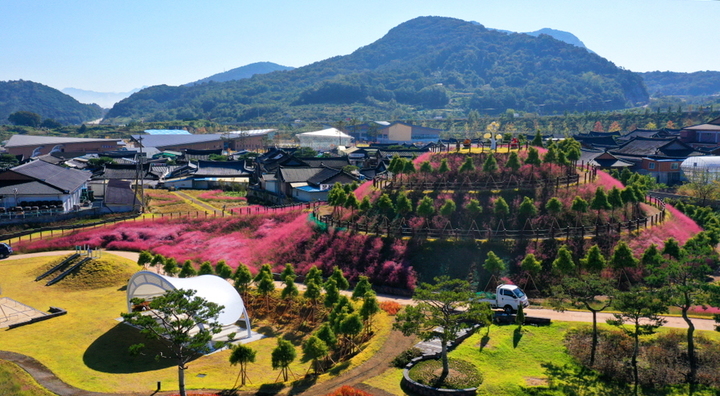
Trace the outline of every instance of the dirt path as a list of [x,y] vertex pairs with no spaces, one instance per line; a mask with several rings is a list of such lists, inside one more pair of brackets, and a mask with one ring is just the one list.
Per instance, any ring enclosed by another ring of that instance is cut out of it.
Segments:
[[[324,395],[343,385],[353,386],[380,396],[389,395],[386,392],[361,383],[366,380],[381,374],[389,367],[391,360],[401,352],[413,346],[416,342],[416,338],[403,336],[400,332],[392,331],[378,353],[359,366],[337,377],[302,390],[288,389],[280,393],[290,394]],[[31,357],[11,352],[0,351],[0,358],[17,364],[29,373],[40,385],[61,396],[109,396],[113,395],[134,396],[141,393],[121,394],[115,394],[91,392],[76,388],[64,383],[59,379],[43,364]],[[592,315],[588,312],[573,311],[559,312],[547,309],[526,309],[526,315],[543,317],[561,321],[592,322]],[[67,255],[76,252],[73,250],[42,252],[10,256],[7,260],[14,260],[35,257]],[[707,319],[694,319],[693,323],[698,330],[714,330],[715,321]],[[666,327],[687,328],[685,322],[680,317],[666,317]],[[137,261],[139,254],[135,252],[115,251],[102,252],[126,258],[133,261]],[[404,305],[412,304],[412,299],[387,295],[378,295],[379,300],[392,300]],[[603,322],[613,315],[606,313],[598,313],[598,322]],[[239,393],[244,396],[256,395],[258,391],[249,391]],[[158,396],[171,394],[174,392],[158,392]],[[298,285],[300,289],[304,285]]]
[[[399,354],[403,351],[412,347],[416,342],[415,337],[406,337],[397,331],[392,331],[387,340],[381,349],[381,353],[376,354],[364,363],[357,367],[333,379],[318,384],[311,387],[304,392],[309,395],[324,395],[341,386],[346,385],[357,387],[364,381],[381,374],[390,367],[391,361]],[[378,391],[373,390],[372,393],[381,396]]]
[[191,196],[183,192],[179,191],[174,191],[173,193],[183,199],[191,202],[191,203],[204,209],[204,210],[212,212],[221,211],[221,209],[216,208]]

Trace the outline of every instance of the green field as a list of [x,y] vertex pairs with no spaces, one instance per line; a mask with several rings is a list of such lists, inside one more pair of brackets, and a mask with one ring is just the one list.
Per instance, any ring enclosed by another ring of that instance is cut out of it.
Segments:
[[[165,359],[155,360],[155,354],[150,351],[146,355],[130,356],[127,347],[138,342],[147,342],[136,330],[119,322],[120,314],[127,309],[125,287],[128,276],[140,268],[133,262],[104,252],[103,259],[122,273],[125,278],[113,280],[107,287],[88,288],[88,279],[82,277],[64,280],[47,288],[44,282],[34,282],[34,278],[59,257],[42,257],[18,260],[4,260],[0,262],[0,272],[3,276],[0,282],[4,297],[8,297],[42,311],[47,311],[51,305],[68,310],[67,315],[6,331],[0,339],[0,349],[32,356],[50,368],[60,379],[73,386],[95,392],[153,392],[157,382],[161,380],[163,390],[177,389],[177,370],[172,360]],[[232,387],[239,369],[228,363],[229,351],[222,351],[191,361],[186,376],[187,389],[225,389]],[[276,345],[276,338],[268,337],[248,345],[258,351],[256,363],[249,365],[248,372],[252,388],[258,389],[262,384],[275,382],[278,372],[271,369],[270,352]],[[375,322],[378,333],[370,345],[342,368],[341,373],[370,358],[389,333],[391,319],[382,312]],[[301,363],[299,358],[289,368],[298,376],[303,376],[311,363]],[[323,381],[336,374],[322,375],[318,381]],[[12,386],[24,386],[25,381],[20,379]]]

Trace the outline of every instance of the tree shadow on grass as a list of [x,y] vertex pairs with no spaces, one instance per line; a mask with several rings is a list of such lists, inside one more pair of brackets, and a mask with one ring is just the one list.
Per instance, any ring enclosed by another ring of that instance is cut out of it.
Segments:
[[482,336],[480,343],[480,352],[482,352],[485,347],[486,347],[490,340],[490,338],[489,334],[486,334]]
[[285,383],[267,383],[261,385],[257,391],[256,395],[275,395],[281,392],[285,387]]
[[522,338],[523,334],[523,330],[519,327],[515,329],[513,333],[513,348],[517,348],[517,347],[519,343]]
[[630,394],[631,390],[629,386],[625,384],[607,381],[599,377],[597,373],[589,369],[572,365],[565,365],[561,366],[550,363],[543,363],[542,365],[548,380],[548,386],[530,387],[523,387],[524,394],[535,396],[566,395],[571,396],[598,396],[623,395]]
[[[154,359],[158,351],[167,351],[167,347],[159,341],[148,339],[141,334],[138,329],[122,323],[118,324],[95,340],[86,350],[83,356],[83,360],[86,366],[97,371],[108,373],[134,373],[161,369],[177,365],[172,359]],[[129,354],[129,346],[143,342],[146,347],[141,354],[133,355]]]

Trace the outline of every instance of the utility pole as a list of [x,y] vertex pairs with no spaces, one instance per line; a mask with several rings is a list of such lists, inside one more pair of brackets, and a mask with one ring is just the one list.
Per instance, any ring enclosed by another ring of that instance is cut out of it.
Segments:
[[134,201],[133,208],[134,210],[137,204],[138,210],[141,214],[144,210],[144,186],[143,179],[144,175],[143,173],[144,165],[143,167],[144,159],[142,140],[143,140],[141,134],[138,139],[139,145],[139,152],[137,156],[135,177],[134,196]]

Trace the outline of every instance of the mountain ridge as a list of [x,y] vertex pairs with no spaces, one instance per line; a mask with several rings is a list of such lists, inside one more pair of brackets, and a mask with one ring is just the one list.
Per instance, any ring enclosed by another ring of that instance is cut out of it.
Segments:
[[295,68],[277,64],[272,62],[255,62],[220,73],[215,74],[199,80],[182,85],[185,86],[191,86],[213,81],[216,82],[223,82],[242,79],[249,78],[257,74],[264,74],[276,71],[292,70]]
[[54,88],[35,82],[24,80],[15,81],[0,81],[0,124],[9,124],[8,115],[18,111],[30,111],[38,114],[43,118],[52,119],[62,124],[80,124],[86,121],[97,119],[102,116],[102,109],[96,104],[82,104],[74,98]]

